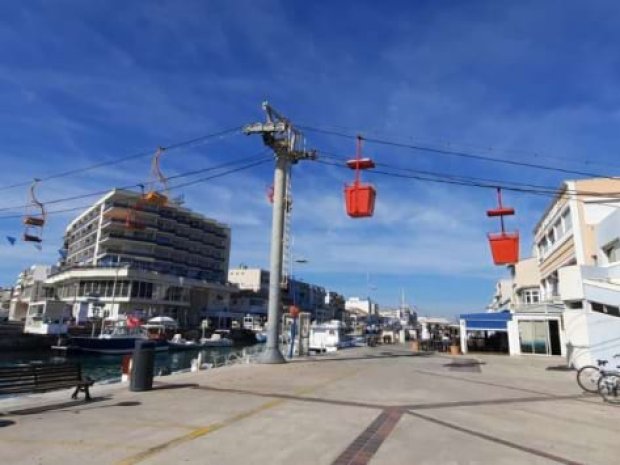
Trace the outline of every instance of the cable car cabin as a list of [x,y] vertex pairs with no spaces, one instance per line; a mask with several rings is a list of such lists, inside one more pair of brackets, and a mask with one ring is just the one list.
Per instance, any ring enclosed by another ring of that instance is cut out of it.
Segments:
[[519,259],[519,232],[505,232],[504,216],[511,216],[515,214],[515,209],[502,206],[502,200],[501,189],[497,188],[498,208],[487,210],[487,217],[500,217],[501,232],[488,234],[488,238],[493,260],[495,265],[511,265],[517,263]]
[[373,215],[374,211],[376,192],[373,186],[359,183],[355,183],[351,185],[345,186],[345,196],[347,213],[350,217],[355,218],[370,217]]
[[376,193],[375,188],[369,184],[364,184],[360,182],[361,171],[374,168],[375,164],[373,160],[369,158],[362,158],[362,137],[358,135],[356,145],[356,158],[347,161],[347,166],[355,171],[355,181],[349,185],[345,185],[345,203],[348,216],[355,218],[371,217],[374,212]]
[[23,221],[24,225],[29,226],[40,227],[44,226],[45,222],[45,218],[38,216],[27,216],[23,218]]
[[488,238],[494,263],[496,265],[508,265],[515,264],[519,259],[519,232],[501,232],[499,233],[489,233]]
[[167,196],[155,191],[150,191],[152,192],[149,192],[143,196],[143,200],[151,204],[157,205],[159,206],[163,206],[167,204],[168,200]]
[[38,236],[32,235],[34,234],[24,233],[22,237],[23,239],[23,241],[28,242],[40,243],[42,242],[42,238]]

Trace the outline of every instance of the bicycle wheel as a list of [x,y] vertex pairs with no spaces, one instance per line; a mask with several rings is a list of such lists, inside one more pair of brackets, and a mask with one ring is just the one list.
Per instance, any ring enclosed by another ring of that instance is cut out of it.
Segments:
[[602,376],[601,376],[598,382],[598,391],[601,396],[606,402],[614,404],[620,404],[620,374],[607,374]]
[[601,373],[597,367],[589,365],[587,365],[580,368],[577,373],[577,381],[580,387],[585,391],[591,393],[598,393],[598,383],[601,377]]

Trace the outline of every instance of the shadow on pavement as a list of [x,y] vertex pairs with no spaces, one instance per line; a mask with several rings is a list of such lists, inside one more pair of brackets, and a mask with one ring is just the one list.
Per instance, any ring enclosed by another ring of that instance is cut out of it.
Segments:
[[326,362],[352,361],[357,360],[372,360],[388,358],[422,357],[432,356],[434,352],[397,353],[389,352],[382,352],[375,355],[371,354],[369,355],[345,357],[323,358],[328,356],[317,356],[310,358],[288,360],[288,363]]
[[10,411],[3,414],[0,413],[0,416],[7,415],[29,415],[42,413],[47,411],[58,410],[71,407],[92,405],[94,403],[110,400],[111,396],[102,396],[100,397],[93,397],[89,402],[82,400],[71,401],[53,404],[49,404],[44,406],[35,407]]
[[191,388],[195,388],[199,386],[199,384],[195,383],[178,383],[180,384],[164,383],[158,382],[154,385],[152,390],[156,391],[161,390],[176,389]]

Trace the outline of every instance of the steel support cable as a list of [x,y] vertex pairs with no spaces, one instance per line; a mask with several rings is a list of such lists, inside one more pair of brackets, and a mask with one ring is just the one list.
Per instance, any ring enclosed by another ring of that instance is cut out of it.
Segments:
[[[463,151],[459,151],[443,149],[415,144],[407,144],[383,139],[362,137],[368,142],[388,146],[438,154],[494,163],[510,165],[555,172],[596,178],[617,179],[603,174],[576,170],[572,170],[546,165],[496,158]],[[298,126],[308,131],[351,139],[355,139],[357,135],[306,126]]]
[[[268,150],[263,150],[249,157],[238,159],[215,166],[185,172],[167,177],[168,180],[176,179],[214,170],[252,160],[265,154]],[[83,194],[55,199],[44,202],[46,205],[50,205],[102,195],[106,194],[111,189],[107,189]],[[133,184],[119,187],[116,189],[130,189],[144,186],[148,181],[144,181]],[[0,212],[21,209],[26,207],[28,205],[20,205],[18,206],[6,206],[0,207]]]
[[[599,166],[620,169],[620,165],[595,161],[573,159],[536,152],[523,149],[500,149],[490,146],[476,145],[465,143],[450,143],[449,141],[441,142],[430,142],[416,141],[414,137],[405,136],[404,138],[419,145],[437,147],[441,148],[446,147],[450,150],[462,150],[458,147],[464,147],[463,151],[469,150],[486,153],[493,152],[501,154],[525,155],[534,158],[552,160],[590,166]],[[320,129],[326,132],[330,131],[348,133],[376,135],[384,138],[390,137],[389,133],[376,130],[362,130],[344,126],[336,125],[330,125],[330,127],[324,126]],[[308,126],[300,125],[300,128]]]
[[[383,163],[376,163],[376,166],[389,168],[415,174],[434,176],[447,179],[477,182],[488,183],[488,187],[499,187],[507,189],[512,186],[518,189],[530,190],[540,192],[544,192],[555,195],[561,192],[581,196],[600,197],[605,199],[610,198],[620,198],[620,192],[602,193],[598,192],[568,189],[558,189],[557,187],[511,181],[452,174],[439,172],[399,167]],[[323,151],[319,151],[324,158],[329,158],[346,162],[347,158],[343,157]]]
[[[371,173],[381,175],[413,180],[443,184],[456,185],[465,187],[469,187],[489,189],[496,189],[499,187],[504,190],[552,198],[571,199],[574,194],[567,193],[561,190],[557,190],[554,192],[550,192],[533,189],[506,186],[495,183],[484,183],[471,181],[451,179],[448,177],[441,177],[437,176],[433,177],[385,171],[373,169]],[[341,163],[333,163],[320,160],[315,161],[325,165],[333,166],[344,169],[350,169]],[[603,200],[600,204],[620,209],[620,205],[616,205],[612,203],[605,203]],[[575,199],[583,203],[583,199]]]
[[[249,169],[268,162],[272,161],[272,157],[268,157],[240,167],[233,168],[229,170],[206,177],[170,187],[171,190],[177,189],[219,178],[245,170]],[[56,214],[82,210],[92,207],[92,204],[75,207],[65,209],[48,211],[47,214]],[[7,215],[5,216],[0,216],[0,220],[22,218],[23,215]]]
[[[152,156],[152,150],[149,150],[122,157],[107,161],[102,162],[87,166],[53,174],[45,177],[38,177],[42,181],[47,181],[85,172],[100,168],[118,164],[143,157]],[[224,136],[242,130],[238,125],[236,127],[223,130],[188,140],[168,145],[162,148],[166,150],[174,150],[179,148],[186,147],[213,138]],[[0,191],[3,191],[15,188],[29,185],[31,181],[26,181],[4,186],[0,186]]]

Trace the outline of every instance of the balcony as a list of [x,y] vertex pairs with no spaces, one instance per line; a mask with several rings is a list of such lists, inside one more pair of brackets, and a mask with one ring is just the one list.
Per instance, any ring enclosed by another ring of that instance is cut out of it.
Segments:
[[559,270],[559,289],[562,300],[569,301],[589,300],[606,304],[614,304],[620,301],[620,262],[606,267],[582,266],[577,265],[564,267]]
[[526,304],[519,304],[515,305],[511,308],[512,312],[521,314],[525,313],[548,314],[557,314],[563,312],[564,308],[564,304],[560,301],[544,301],[542,302]]

